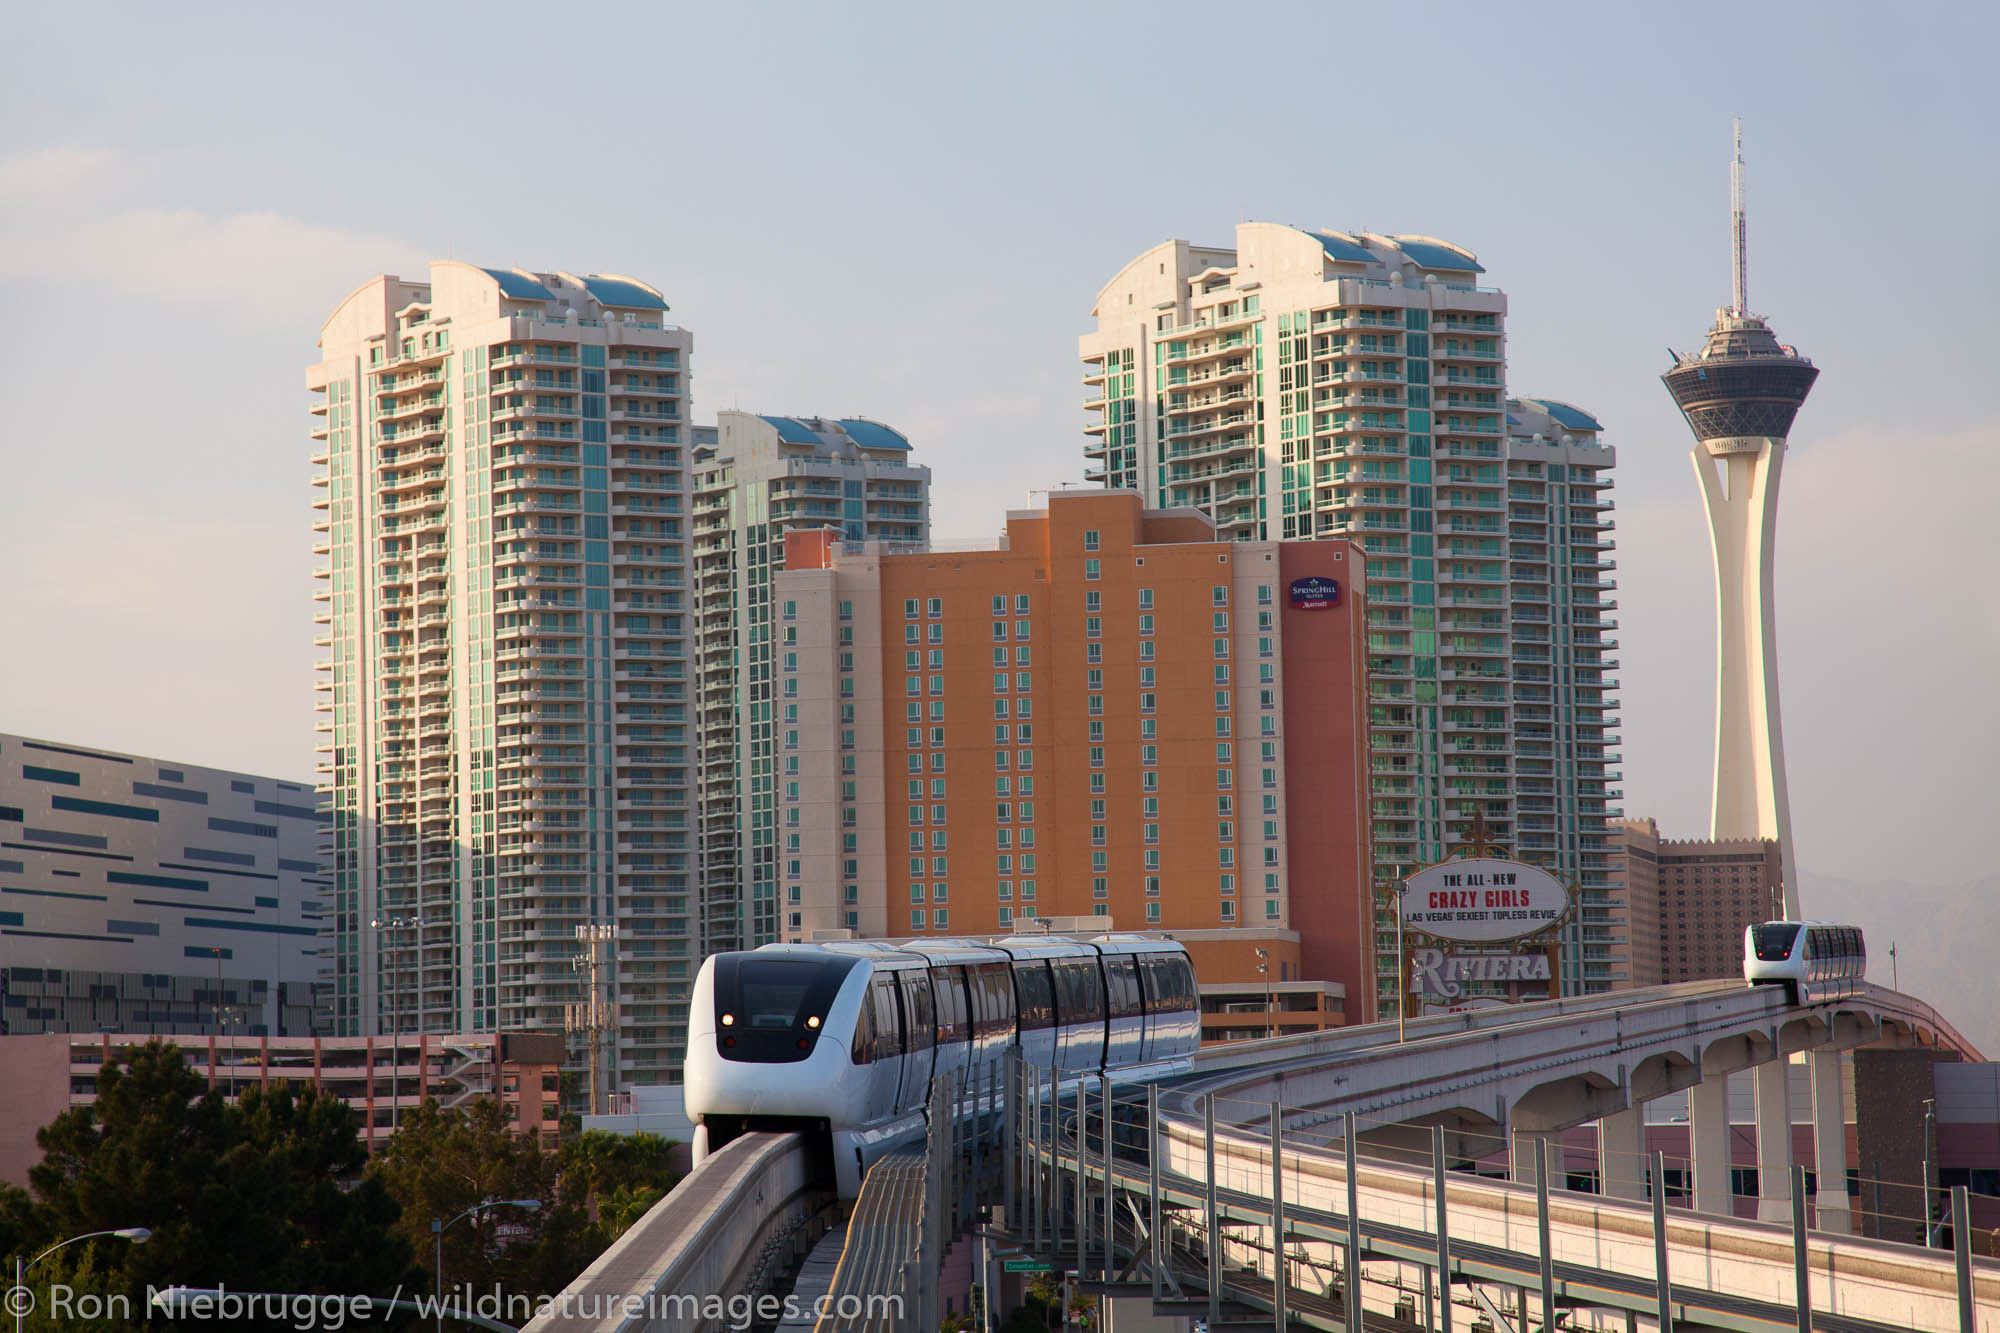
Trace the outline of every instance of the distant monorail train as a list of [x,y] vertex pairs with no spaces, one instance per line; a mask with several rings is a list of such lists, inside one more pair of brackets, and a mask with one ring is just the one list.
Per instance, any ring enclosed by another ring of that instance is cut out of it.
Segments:
[[1745,934],[1744,975],[1748,985],[1783,984],[1792,1003],[1814,1003],[1857,993],[1865,978],[1866,956],[1862,930],[1855,926],[1805,921],[1775,921],[1747,926]]
[[934,1077],[964,1070],[975,1087],[995,1086],[1010,1052],[1019,1049],[1029,1063],[1060,1075],[1185,1068],[1201,1037],[1195,975],[1183,945],[1166,939],[1111,935],[1084,940],[1042,936],[997,941],[833,942],[712,955],[704,961],[694,987],[684,1080],[687,1113],[695,1122],[695,1161],[749,1130],[801,1130],[828,1136],[840,1194],[854,1197],[869,1166],[884,1153],[921,1135]]

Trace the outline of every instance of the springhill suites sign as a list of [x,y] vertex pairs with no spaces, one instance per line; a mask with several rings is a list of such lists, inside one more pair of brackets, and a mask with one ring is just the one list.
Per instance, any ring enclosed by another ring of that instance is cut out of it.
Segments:
[[1292,580],[1289,586],[1289,601],[1292,609],[1325,609],[1339,605],[1340,586],[1337,580],[1319,575]]

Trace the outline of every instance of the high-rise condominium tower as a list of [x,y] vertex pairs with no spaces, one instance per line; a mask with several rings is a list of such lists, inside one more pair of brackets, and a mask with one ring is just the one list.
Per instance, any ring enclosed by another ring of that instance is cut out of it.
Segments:
[[684,597],[689,333],[665,323],[661,294],[636,280],[434,263],[427,279],[373,278],[348,297],[326,322],[308,384],[314,392],[322,630],[322,776],[331,798],[336,1020],[340,1033],[524,1029],[559,1032],[584,998],[584,934],[612,933],[613,966],[597,970],[598,1068],[614,1085],[678,1078],[688,988],[699,957],[689,793]]
[[[1475,284],[1483,269],[1471,251],[1426,237],[1312,232],[1271,223],[1242,223],[1231,250],[1169,240],[1132,260],[1097,296],[1097,330],[1081,338],[1092,480],[1140,491],[1150,507],[1196,506],[1235,540],[1350,538],[1367,552],[1373,872],[1382,881],[1470,841],[1479,819],[1489,840],[1577,879],[1603,930],[1580,925],[1566,956],[1568,990],[1596,990],[1615,980],[1605,935],[1604,821],[1616,757],[1609,550],[1611,450],[1590,414],[1554,400],[1509,400],[1505,382],[1504,293]],[[1379,921],[1382,1005],[1393,1008],[1394,938],[1386,913]]]
[[910,463],[911,444],[901,433],[871,420],[722,413],[715,428],[696,428],[693,535],[699,640],[700,820],[704,953],[749,948],[781,939],[785,926],[800,926],[800,886],[794,881],[779,897],[776,726],[780,710],[796,711],[774,694],[773,577],[785,568],[786,533],[799,529],[834,529],[842,540],[918,548],[929,539],[929,469]]
[[1785,914],[1796,919],[1800,911],[1781,733],[1774,592],[1776,519],[1780,477],[1789,428],[1819,374],[1810,361],[1777,340],[1763,318],[1748,312],[1740,126],[1732,169],[1733,292],[1730,306],[1719,309],[1702,351],[1679,359],[1662,378],[1697,438],[1692,457],[1709,519],[1716,572],[1718,650],[1711,838],[1719,840],[1768,839],[1778,842]]

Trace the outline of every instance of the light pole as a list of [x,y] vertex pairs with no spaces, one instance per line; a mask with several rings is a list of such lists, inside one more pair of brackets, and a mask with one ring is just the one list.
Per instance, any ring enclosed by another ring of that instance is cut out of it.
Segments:
[[1399,864],[1396,877],[1391,883],[1391,904],[1396,921],[1398,1039],[1400,1044],[1407,1040],[1407,1007],[1409,999],[1408,954],[1405,947],[1402,896],[1405,887]]
[[443,1318],[442,1291],[442,1238],[444,1231],[458,1221],[492,1207],[513,1207],[532,1212],[540,1209],[542,1203],[534,1198],[513,1200],[486,1200],[463,1211],[448,1221],[433,1218],[431,1228],[434,1238],[434,1297],[438,1328],[441,1333]]
[[1921,1223],[1923,1230],[1923,1244],[1927,1249],[1933,1245],[1932,1232],[1932,1189],[1931,1185],[1935,1099],[1924,1099],[1924,1134],[1921,1185]]
[[[109,1236],[123,1239],[135,1244],[143,1244],[149,1241],[152,1233],[148,1228],[139,1227],[97,1231],[69,1238],[52,1246],[25,1262],[17,1255],[15,1269],[15,1286],[18,1291],[25,1291],[25,1276],[28,1270],[52,1253],[68,1245],[84,1240]],[[15,1308],[15,1333],[23,1333],[26,1311],[25,1296],[16,1296],[12,1302]]]
[[1266,1036],[1267,1041],[1272,1035],[1272,981],[1269,968],[1269,952],[1264,948],[1257,948],[1254,953],[1259,960],[1256,971],[1264,977],[1266,994],[1265,998]]
[[[393,998],[391,1013],[392,1121],[391,1127],[392,1137],[400,1127],[400,993]],[[382,919],[371,919],[370,927],[378,932],[388,929],[417,929],[423,925],[420,917],[397,917]],[[373,1142],[373,1124],[370,1128],[370,1142]]]

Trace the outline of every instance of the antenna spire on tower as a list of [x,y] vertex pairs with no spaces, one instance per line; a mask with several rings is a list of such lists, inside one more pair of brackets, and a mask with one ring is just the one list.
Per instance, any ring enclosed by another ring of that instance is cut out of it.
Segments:
[[1746,223],[1744,193],[1744,162],[1742,152],[1741,119],[1734,120],[1734,155],[1731,168],[1733,281],[1732,312],[1739,317],[1747,314],[1747,276]]

